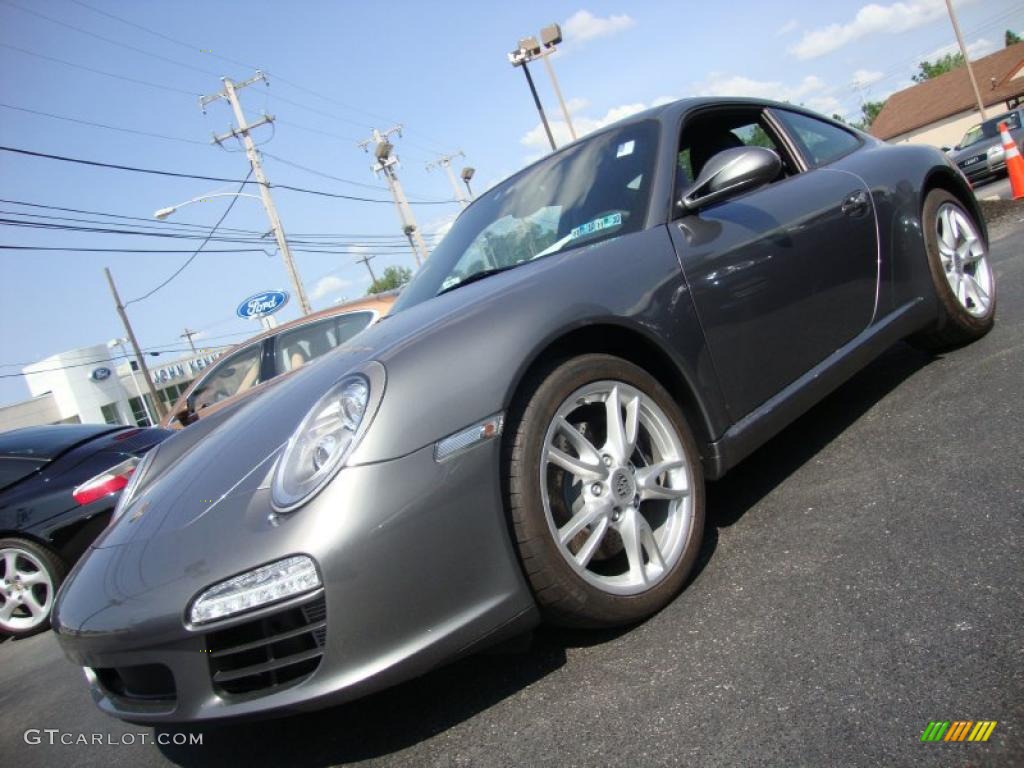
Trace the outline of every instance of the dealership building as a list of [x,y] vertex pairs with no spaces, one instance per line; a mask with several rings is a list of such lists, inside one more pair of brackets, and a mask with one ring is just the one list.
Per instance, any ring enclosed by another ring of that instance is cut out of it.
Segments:
[[[18,403],[0,407],[0,432],[21,427],[61,423],[102,423],[147,426],[157,419],[157,413],[137,363],[117,354],[104,344],[59,353],[21,369],[31,397]],[[198,350],[194,354],[149,366],[156,390],[166,409],[170,409],[180,394],[216,358],[217,353],[207,350]]]

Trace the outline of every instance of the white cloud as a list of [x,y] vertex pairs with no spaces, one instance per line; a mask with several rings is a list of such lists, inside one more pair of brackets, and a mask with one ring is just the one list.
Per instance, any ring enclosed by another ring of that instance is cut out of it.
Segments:
[[840,101],[834,96],[834,89],[826,84],[821,78],[811,75],[804,77],[797,85],[789,85],[779,81],[762,81],[739,75],[728,75],[721,73],[712,73],[707,79],[694,85],[689,91],[695,95],[706,96],[731,96],[764,98],[801,104],[823,113],[830,114],[840,108]]
[[571,16],[562,24],[563,36],[566,44],[576,45],[590,40],[615,34],[630,27],[634,26],[636,22],[626,14],[617,15],[613,14],[607,17],[598,17],[586,10],[580,10]]
[[[973,60],[993,52],[1000,47],[998,44],[985,38],[979,38],[979,39],[967,45],[968,56]],[[955,42],[938,48],[921,56],[915,61],[914,66],[916,71],[919,61],[924,61],[933,62],[949,54],[959,53],[959,47]]]
[[[908,2],[897,2],[887,5],[872,3],[861,7],[850,22],[837,23],[806,32],[796,44],[789,48],[789,52],[803,60],[815,58],[837,50],[866,36],[877,34],[898,34],[944,17],[947,12],[944,0],[912,0]],[[979,0],[958,0],[958,6],[962,6]]]
[[311,293],[311,299],[318,300],[332,294],[337,293],[350,286],[352,282],[333,275],[329,275],[319,279],[316,283]]
[[433,242],[439,242],[440,238],[443,238],[451,228],[459,213],[451,213],[429,221],[422,227],[423,232],[428,235],[437,236],[437,239]]
[[864,88],[879,81],[885,77],[883,72],[864,69],[858,69],[853,74],[851,81],[851,85],[855,88]]
[[777,36],[783,36],[793,32],[800,27],[800,22],[796,19],[790,19],[779,28],[776,33]]
[[[610,109],[602,116],[598,118],[583,116],[575,116],[572,122],[578,137],[588,134],[600,128],[644,110],[649,106],[640,102],[631,104],[621,105]],[[542,124],[538,123],[521,138],[520,143],[527,147],[546,151],[550,146]],[[549,116],[549,124],[557,145],[561,146],[573,140],[568,127],[564,120],[552,120]]]

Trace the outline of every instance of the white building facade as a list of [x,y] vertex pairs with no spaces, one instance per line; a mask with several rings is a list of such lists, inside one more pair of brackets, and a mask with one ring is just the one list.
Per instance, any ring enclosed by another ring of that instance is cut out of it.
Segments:
[[[141,372],[137,369],[133,359],[129,362],[110,350],[105,344],[65,351],[23,368],[24,378],[32,398],[0,408],[0,431],[26,426],[60,423],[103,423],[148,426],[157,413]],[[216,359],[217,354],[207,350],[200,350],[194,354],[164,363],[148,364],[160,399],[168,411],[179,396],[200,373]]]

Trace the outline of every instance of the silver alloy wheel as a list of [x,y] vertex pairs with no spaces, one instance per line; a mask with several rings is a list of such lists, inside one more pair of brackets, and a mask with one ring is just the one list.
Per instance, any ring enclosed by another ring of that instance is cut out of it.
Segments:
[[[612,595],[631,595],[649,590],[670,572],[682,556],[692,529],[694,476],[675,426],[653,399],[634,387],[620,381],[599,381],[578,389],[560,404],[545,435],[541,465],[542,500],[549,529],[564,559],[588,583]],[[603,440],[597,446],[589,435]]]
[[939,252],[946,278],[959,303],[974,317],[983,317],[988,314],[992,301],[993,280],[985,246],[972,222],[962,209],[952,203],[946,202],[941,205],[936,214],[936,229]]
[[45,622],[49,617],[55,591],[51,576],[39,558],[30,551],[16,547],[6,547],[0,550],[0,630],[12,632],[25,632],[36,628]]

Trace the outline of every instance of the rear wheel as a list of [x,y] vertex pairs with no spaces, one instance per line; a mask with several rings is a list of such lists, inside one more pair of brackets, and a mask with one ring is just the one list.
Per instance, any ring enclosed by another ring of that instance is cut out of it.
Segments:
[[0,632],[18,637],[31,635],[49,628],[51,612],[56,592],[66,572],[66,566],[56,554],[36,543],[25,539],[9,538],[0,540]]
[[967,212],[957,198],[945,190],[937,189],[929,192],[924,204],[922,217],[929,270],[940,307],[940,315],[934,328],[911,339],[920,346],[934,350],[954,348],[976,340],[990,331],[994,324],[996,301],[995,280],[988,257],[988,249],[980,234],[980,228],[971,214]]
[[656,612],[675,596],[693,567],[700,545],[704,516],[703,479],[696,445],[682,413],[665,389],[645,371],[622,359],[604,355],[587,355],[568,360],[533,382],[535,388],[518,413],[513,411],[508,450],[507,479],[510,512],[520,558],[545,617],[554,623],[573,626],[611,626],[635,622]]

